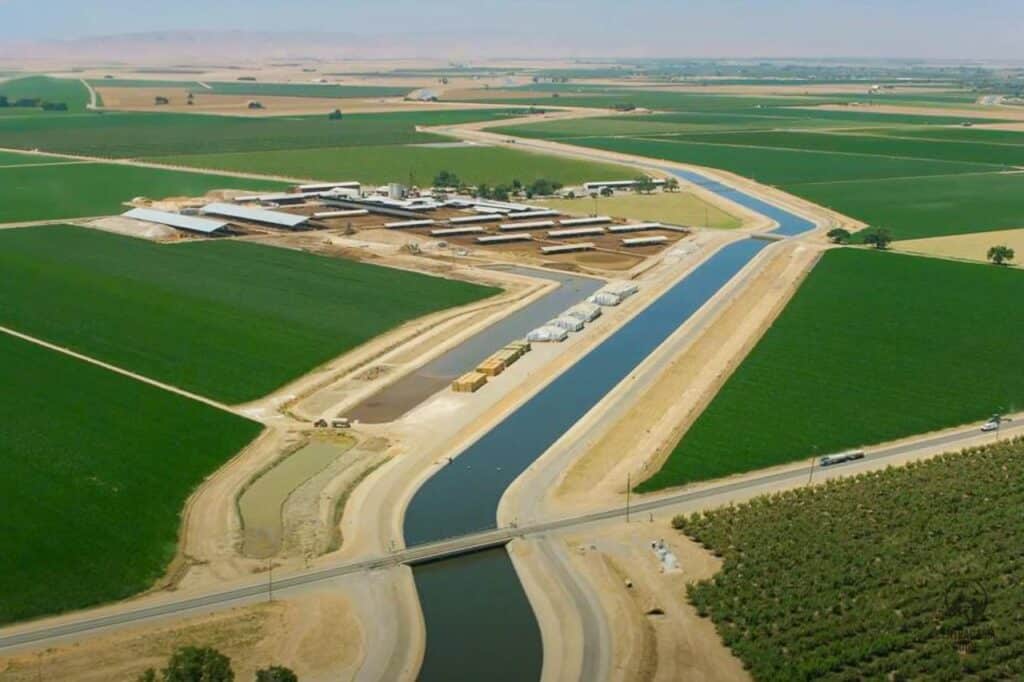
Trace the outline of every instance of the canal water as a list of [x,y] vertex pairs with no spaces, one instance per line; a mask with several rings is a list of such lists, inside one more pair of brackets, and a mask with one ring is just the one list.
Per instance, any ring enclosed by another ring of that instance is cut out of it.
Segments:
[[604,284],[603,280],[572,274],[518,266],[508,266],[495,269],[531,277],[555,281],[560,284],[557,288],[485,329],[401,379],[372,395],[346,414],[352,418],[364,423],[384,423],[393,421],[443,388],[456,378],[478,366],[482,361],[510,342],[524,338],[529,331],[540,326],[597,291]]
[[745,239],[725,246],[490,431],[427,481],[414,496],[406,512],[404,527],[406,542],[409,546],[495,527],[498,504],[507,487],[530,465],[709,299],[760,251],[769,244],[765,240]]
[[[412,499],[405,515],[405,539],[409,546],[494,527],[498,503],[507,487],[534,461],[769,244],[761,239],[745,239],[722,248],[590,353],[428,480]],[[543,653],[539,627],[511,561],[503,548],[419,566],[413,570],[427,629],[426,652],[419,679],[430,682],[460,679],[539,680],[542,671]],[[772,231],[782,236],[793,236],[813,229],[814,224],[785,210],[698,174],[676,169],[664,169],[774,220],[779,226]]]

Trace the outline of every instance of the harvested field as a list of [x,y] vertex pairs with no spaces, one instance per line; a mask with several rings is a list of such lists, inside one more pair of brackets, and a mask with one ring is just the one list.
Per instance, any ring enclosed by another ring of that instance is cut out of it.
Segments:
[[175,553],[182,506],[195,487],[260,433],[261,425],[4,334],[0,334],[0,382],[4,387],[0,401],[0,417],[5,425],[0,434],[0,452],[5,474],[0,480],[5,507],[2,523],[0,562],[0,622],[9,622],[127,597],[151,586],[163,573]]
[[673,450],[661,470],[639,487],[646,491],[742,472],[981,420],[997,411],[1017,409],[1024,401],[1024,349],[1018,339],[1024,316],[1016,302],[1024,293],[1024,278],[1018,270],[847,248],[827,252],[776,321]]
[[986,262],[988,249],[996,245],[1008,246],[1015,250],[1016,256],[1012,264],[1019,265],[1024,259],[1024,229],[1004,230],[899,241],[893,245],[896,250],[930,256]]
[[[742,226],[742,220],[692,193],[693,192],[665,192],[646,195],[634,193],[618,193],[610,197],[602,197],[597,200],[596,210],[599,214],[641,221],[653,221],[683,226],[700,226],[721,229],[734,229]],[[542,200],[540,204],[571,214],[593,211],[594,201],[588,198],[557,200]]]
[[126,210],[125,203],[136,197],[163,198],[171,196],[200,196],[211,190],[230,188],[254,190],[270,190],[283,188],[285,183],[116,164],[90,163],[69,163],[58,165],[0,166],[0,223],[66,219],[106,215]]
[[1024,627],[1019,616],[1024,568],[1017,551],[1024,541],[1021,480],[1024,475],[1024,442],[1020,440],[941,456],[926,461],[760,498],[746,504],[675,519],[674,526],[725,559],[721,572],[687,590],[691,603],[714,622],[721,637],[757,679],[820,680],[859,679],[1019,679],[1024,673]]
[[12,276],[0,291],[0,323],[150,377],[226,402],[237,403],[258,398],[317,366],[413,318],[485,298],[497,290],[468,283],[238,241],[198,241],[168,247],[88,229],[55,226],[0,232],[0,269]]

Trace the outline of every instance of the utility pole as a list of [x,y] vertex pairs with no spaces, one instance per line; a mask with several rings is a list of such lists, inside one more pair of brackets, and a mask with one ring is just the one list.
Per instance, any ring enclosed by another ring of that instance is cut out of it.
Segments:
[[268,559],[268,601],[273,602],[273,563],[272,559]]
[[817,453],[818,449],[816,444],[812,448],[812,455],[811,459],[809,476],[807,485],[809,486],[812,484],[815,462],[817,458]]
[[628,524],[630,521],[630,505],[631,483],[631,474],[627,471],[627,479],[626,502],[626,523]]

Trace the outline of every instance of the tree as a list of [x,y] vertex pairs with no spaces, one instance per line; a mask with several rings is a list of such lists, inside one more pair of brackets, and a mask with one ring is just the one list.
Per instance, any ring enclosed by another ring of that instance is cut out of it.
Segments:
[[481,183],[476,187],[475,196],[481,198],[489,198],[491,193],[490,187],[485,183]]
[[343,120],[343,114],[340,109],[336,109],[329,113],[328,118],[330,120]]
[[827,232],[827,237],[834,243],[839,244],[848,243],[851,234],[848,230],[841,228],[835,228]]
[[561,184],[544,178],[540,178],[533,181],[529,187],[527,193],[532,196],[538,195],[541,196],[549,196],[555,193],[561,186]]
[[208,647],[200,647],[186,646],[177,649],[171,656],[168,662],[168,666],[162,670],[162,682],[233,682],[234,675],[229,658],[215,649]]
[[653,192],[655,185],[653,181],[649,176],[644,175],[642,176],[638,176],[635,180],[635,188],[638,193],[649,193]]
[[1015,258],[1015,250],[1005,245],[997,245],[991,247],[987,253],[988,260],[997,265],[1004,265],[1011,261]]
[[680,186],[678,179],[671,177],[667,178],[663,187],[665,191],[672,192],[678,191]]
[[892,240],[891,234],[884,228],[874,228],[865,233],[863,240],[865,244],[871,245],[880,250],[886,249]]
[[298,682],[298,678],[296,674],[288,668],[281,666],[271,666],[271,667],[259,670],[256,673],[255,682]]
[[5,95],[0,95],[0,108],[5,108],[10,106],[10,104],[7,96]]
[[441,170],[435,177],[433,181],[433,186],[438,187],[456,187],[460,185],[460,180],[456,174],[447,170]]
[[156,672],[153,668],[150,668],[145,671],[137,678],[137,682],[157,682],[158,678]]
[[510,188],[504,185],[496,185],[491,192],[490,198],[499,201],[507,201],[509,198]]
[[600,195],[603,197],[610,197],[614,195],[614,190],[608,186],[603,186],[600,191]]

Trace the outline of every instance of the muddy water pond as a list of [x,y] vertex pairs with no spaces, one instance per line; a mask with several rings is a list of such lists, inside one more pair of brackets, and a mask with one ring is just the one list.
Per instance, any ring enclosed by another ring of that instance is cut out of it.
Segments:
[[244,528],[243,554],[256,558],[265,558],[277,554],[281,547],[283,522],[281,509],[290,494],[305,482],[330,465],[338,458],[353,447],[356,440],[347,436],[329,440],[314,440],[287,456],[259,477],[243,493],[237,502]]

